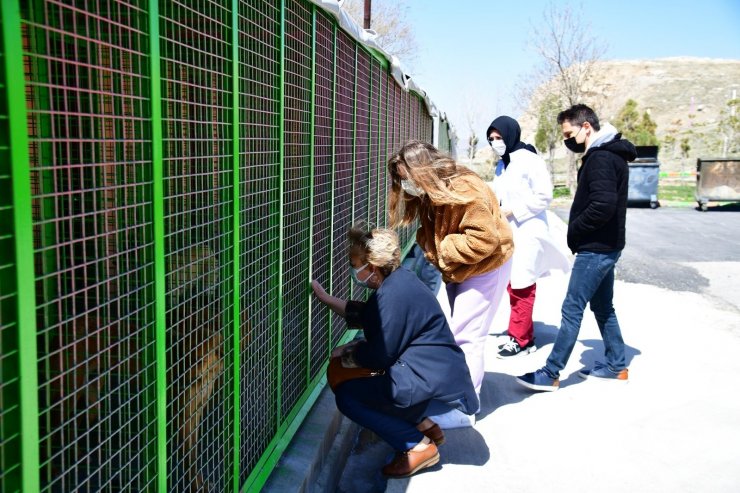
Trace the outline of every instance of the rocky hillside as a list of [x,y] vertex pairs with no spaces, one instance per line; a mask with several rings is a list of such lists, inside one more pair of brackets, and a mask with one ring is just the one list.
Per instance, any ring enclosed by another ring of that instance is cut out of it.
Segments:
[[[652,60],[601,61],[596,68],[597,77],[587,91],[591,96],[584,102],[595,108],[603,121],[613,120],[629,98],[637,101],[639,112],[647,111],[657,124],[657,135],[662,144],[659,156],[662,171],[694,171],[697,157],[716,157],[722,154],[723,136],[718,124],[728,110],[727,102],[733,98],[740,98],[740,60],[730,60],[687,58],[669,58]],[[518,120],[522,126],[524,141],[534,143],[537,122],[535,109],[531,108]],[[564,170],[565,152],[563,146],[557,146],[555,171]],[[487,145],[479,151],[476,161],[490,157],[491,152]],[[681,142],[685,137],[690,147],[687,158],[682,155]]]

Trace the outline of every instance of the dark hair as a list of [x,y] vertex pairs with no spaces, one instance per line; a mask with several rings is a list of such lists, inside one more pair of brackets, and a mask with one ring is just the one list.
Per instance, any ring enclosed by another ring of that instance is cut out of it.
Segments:
[[557,117],[557,122],[560,126],[563,122],[567,121],[572,125],[581,127],[586,120],[596,131],[600,131],[600,126],[598,118],[594,111],[589,107],[583,104],[577,104],[570,107],[570,108],[559,113]]

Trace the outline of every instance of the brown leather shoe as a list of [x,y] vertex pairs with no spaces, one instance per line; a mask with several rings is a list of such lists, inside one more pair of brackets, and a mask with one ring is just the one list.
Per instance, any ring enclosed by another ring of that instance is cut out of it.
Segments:
[[439,446],[445,443],[445,436],[441,428],[435,423],[433,426],[421,432],[426,436],[431,439],[435,444],[435,445]]
[[421,470],[432,466],[439,462],[440,458],[437,447],[434,443],[430,443],[426,449],[416,452],[412,450],[404,452],[397,452],[393,460],[382,468],[382,472],[385,476],[400,478],[410,476]]

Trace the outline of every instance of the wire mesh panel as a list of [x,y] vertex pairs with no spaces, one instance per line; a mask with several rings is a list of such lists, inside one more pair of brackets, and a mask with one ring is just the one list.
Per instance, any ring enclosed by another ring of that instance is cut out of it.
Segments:
[[355,207],[354,216],[355,220],[364,220],[370,222],[368,205],[369,201],[370,130],[370,55],[364,49],[357,49],[356,79],[356,90],[355,99],[356,103],[355,144],[355,197],[354,201]]
[[410,92],[403,90],[401,92],[401,112],[400,116],[401,128],[401,145],[404,145],[408,140],[412,138],[410,130],[411,130],[411,124],[412,116],[409,103],[410,99]]
[[404,91],[403,95],[404,103],[404,114],[403,118],[404,126],[404,136],[402,140],[404,143],[412,139],[416,139],[418,135],[415,124],[416,123],[415,106],[416,99],[412,92],[408,91]]
[[[400,149],[410,138],[409,130],[410,128],[410,118],[408,102],[409,102],[409,92],[402,90],[399,86],[398,113],[398,126],[397,133],[398,143],[397,148]],[[406,244],[408,236],[408,226],[398,228],[399,241],[402,249]]]
[[167,2],[160,12],[163,139],[167,297],[168,470],[170,490],[224,491],[231,485],[233,428],[229,423],[233,412],[233,370],[230,366],[229,349],[233,327],[233,281],[230,272],[232,252],[232,130],[231,122],[230,32],[231,12],[206,0],[182,2]]
[[[19,374],[20,370],[18,311],[18,299],[17,272],[14,224],[13,185],[11,174],[11,145],[8,108],[10,104],[8,97],[5,68],[5,54],[4,37],[0,37],[0,285],[0,491],[12,493],[21,491],[21,442],[20,425],[21,419]],[[0,8],[0,25],[4,19]]]
[[[333,291],[331,283],[332,235],[332,196],[333,178],[332,174],[333,154],[333,124],[334,85],[333,24],[323,12],[316,12],[316,63],[315,84],[314,167],[313,251],[312,266],[313,277],[329,291]],[[312,334],[311,361],[311,377],[317,375],[329,353],[330,315],[329,309],[320,303],[313,303],[311,323]]]
[[151,179],[147,64],[147,18],[139,2],[119,3],[115,8],[91,2],[85,10],[51,1],[22,2],[23,32],[33,210],[37,308],[41,482],[43,491],[149,489],[155,476],[155,435],[152,276]]
[[[388,121],[386,159],[397,152],[401,149],[401,123],[400,118],[402,90],[389,74],[385,74],[388,93],[387,120]],[[391,192],[391,181],[390,174],[385,171],[383,183],[383,191],[386,197]],[[402,228],[397,229],[402,247],[403,245],[403,239],[401,235]]]
[[280,8],[260,0],[240,1],[239,14],[240,142],[239,146],[240,192],[240,281],[241,393],[240,485],[244,483],[268,447],[278,428],[277,393],[279,387],[277,366],[279,321],[278,285],[280,281],[278,268],[280,199]]
[[383,90],[381,72],[382,68],[379,61],[374,58],[370,58],[370,86],[369,127],[369,141],[370,147],[368,167],[369,196],[368,201],[368,220],[376,225],[381,224],[379,219],[385,211],[380,209],[379,204],[385,204],[385,200],[380,197],[379,182],[384,164],[379,151],[382,147],[382,142],[384,122],[380,115],[381,105],[381,98],[384,93]]
[[308,323],[307,282],[309,274],[310,229],[306,227],[309,223],[311,188],[310,176],[311,128],[312,13],[305,3],[296,0],[286,2],[285,100],[284,139],[285,143],[283,209],[283,312],[282,413],[287,415],[307,387],[307,335]]
[[[381,161],[386,163],[390,157],[399,150],[398,141],[395,135],[395,130],[399,124],[396,122],[397,114],[396,91],[397,85],[391,76],[387,71],[383,71],[381,84],[383,89],[381,96],[381,128],[383,133],[381,151]],[[385,202],[381,201],[380,204],[384,206],[387,202],[387,197],[391,190],[390,185],[390,176],[387,172],[387,167],[383,167],[379,176],[378,184],[379,188],[379,195]],[[383,214],[383,217],[379,217],[379,225],[385,228],[388,224],[387,214]]]
[[427,107],[425,103],[422,99],[419,99],[419,107],[420,121],[419,125],[421,134],[420,137],[421,139],[426,141],[433,142],[432,127],[432,119],[430,115]]
[[[337,29],[337,41],[335,45],[336,65],[335,85],[336,89],[335,118],[335,149],[333,221],[333,245],[332,249],[333,269],[333,295],[342,299],[352,298],[352,287],[349,282],[347,251],[347,232],[352,222],[354,200],[353,191],[353,136],[354,113],[353,103],[355,95],[354,87],[355,45],[346,33]],[[336,345],[346,329],[344,322],[340,317],[333,317],[332,346]]]
[[408,102],[408,112],[406,120],[408,125],[407,134],[407,139],[418,139],[420,135],[418,127],[418,99],[415,93],[409,92],[406,93],[406,98]]
[[402,97],[403,91],[389,74],[388,77],[389,99],[389,117],[391,124],[389,128],[390,154],[397,152],[401,148],[403,139],[402,132],[403,127],[401,118],[402,108]]
[[422,131],[422,140],[425,140],[429,142],[433,142],[433,120],[425,103],[422,100],[421,105],[421,109],[422,121],[421,125]]
[[421,115],[420,115],[422,100],[415,94],[409,93],[410,97],[411,115],[412,116],[411,123],[411,138],[418,140],[429,140],[423,138],[423,133],[421,127]]

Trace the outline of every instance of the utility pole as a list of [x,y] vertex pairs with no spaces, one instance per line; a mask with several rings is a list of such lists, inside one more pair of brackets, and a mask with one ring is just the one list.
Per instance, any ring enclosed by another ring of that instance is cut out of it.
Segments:
[[363,28],[366,29],[370,29],[371,25],[371,6],[372,0],[364,0],[364,23]]

